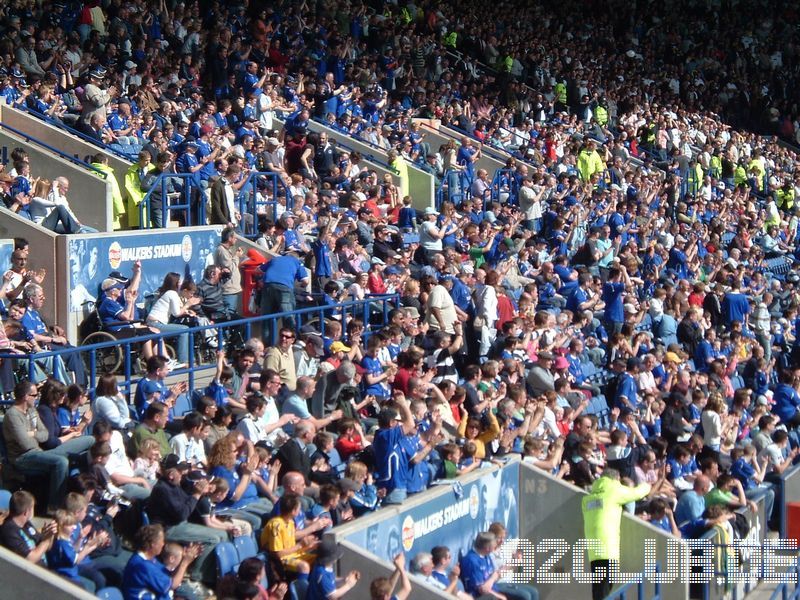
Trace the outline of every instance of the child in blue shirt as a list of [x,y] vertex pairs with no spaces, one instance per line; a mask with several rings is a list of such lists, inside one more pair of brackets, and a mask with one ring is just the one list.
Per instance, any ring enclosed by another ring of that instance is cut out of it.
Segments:
[[411,230],[415,229],[416,211],[412,206],[412,200],[410,196],[403,197],[403,207],[400,209],[398,217],[398,227],[402,230]]
[[77,523],[76,517],[63,509],[56,512],[57,536],[51,548],[46,552],[46,557],[49,568],[78,586],[92,593],[96,592],[95,584],[87,579],[81,579],[78,572],[78,566],[88,555],[107,541],[108,537],[105,532],[101,532],[92,537],[79,552],[76,552],[72,539],[73,531]]

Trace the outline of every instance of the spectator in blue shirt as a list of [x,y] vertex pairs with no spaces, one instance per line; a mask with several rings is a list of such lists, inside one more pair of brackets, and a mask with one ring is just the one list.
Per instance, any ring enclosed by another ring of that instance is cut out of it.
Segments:
[[734,321],[738,321],[744,324],[752,308],[748,299],[747,295],[740,292],[741,283],[738,279],[734,279],[731,283],[731,291],[726,293],[721,304],[722,319],[725,325],[730,327]]
[[793,386],[793,382],[794,376],[792,372],[786,371],[781,371],[779,377],[780,382],[774,391],[773,396],[773,407],[772,412],[780,418],[781,422],[785,424],[788,428],[797,428],[800,424],[800,412],[797,407],[800,407],[800,396]]
[[621,332],[625,318],[623,297],[626,287],[631,283],[625,266],[620,264],[618,267],[610,269],[608,279],[603,288],[602,299],[605,305],[604,312],[604,323],[610,335]]
[[376,482],[377,488],[386,490],[384,504],[401,504],[406,497],[410,467],[408,458],[403,445],[403,437],[416,434],[416,425],[407,401],[404,397],[398,396],[395,400],[396,409],[392,408],[383,409],[378,416],[379,429],[375,434],[373,446],[375,458]]
[[638,385],[637,381],[639,370],[641,366],[641,360],[637,357],[632,357],[627,360],[625,373],[621,374],[615,399],[615,406],[621,409],[627,408],[635,412],[638,408],[639,403],[638,394]]
[[476,538],[473,547],[460,561],[460,575],[465,591],[476,598],[483,597],[490,597],[497,594],[501,594],[511,600],[538,600],[538,593],[536,589],[526,585],[510,584],[499,584],[500,570],[496,569],[491,555],[495,551],[497,539],[494,533],[488,532],[480,532]]
[[[141,329],[132,323],[136,317],[135,312],[136,308],[135,303],[139,291],[132,287],[127,287],[114,278],[106,278],[101,285],[103,296],[99,303],[98,312],[104,329],[113,333],[115,337],[119,339],[139,336],[150,332],[149,328]],[[154,356],[153,343],[150,339],[142,343],[142,356],[146,360]],[[119,301],[124,293],[124,304]]]
[[712,486],[711,480],[706,475],[698,474],[694,481],[693,489],[685,492],[680,498],[676,507],[674,515],[676,522],[682,531],[696,521],[701,518],[705,509],[705,496],[710,490]]
[[356,570],[352,570],[344,578],[337,578],[335,574],[335,564],[342,554],[334,540],[330,538],[324,538],[316,550],[317,558],[309,576],[309,586],[305,598],[309,600],[337,600],[344,597],[359,581],[361,574]]
[[171,575],[164,565],[157,558],[161,553],[165,544],[165,535],[163,527],[158,524],[144,526],[136,533],[135,544],[137,551],[128,562],[123,575],[122,587],[125,600],[138,600],[149,592],[157,600],[172,600],[172,591],[180,586],[190,563],[200,555],[201,549],[201,544],[191,544],[185,548],[182,561]]
[[[261,300],[262,314],[275,314],[285,312],[293,312],[296,308],[296,300],[294,288],[295,282],[299,282],[303,287],[307,286],[309,274],[294,252],[283,256],[276,256],[260,267],[264,272],[263,280],[264,284]],[[293,324],[293,319],[284,320],[284,325],[296,329]]]

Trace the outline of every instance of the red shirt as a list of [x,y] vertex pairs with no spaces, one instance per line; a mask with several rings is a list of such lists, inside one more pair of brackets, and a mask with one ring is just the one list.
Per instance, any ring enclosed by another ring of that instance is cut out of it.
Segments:
[[498,331],[502,331],[502,326],[515,318],[515,311],[511,300],[504,294],[500,294],[497,296],[498,310],[498,319],[496,323],[496,327]]
[[399,368],[396,374],[392,385],[394,389],[401,391],[405,394],[408,394],[408,385],[411,378],[416,376],[416,374],[413,370],[405,368]]
[[354,432],[352,440],[344,436],[340,436],[336,442],[335,446],[343,461],[347,461],[350,456],[362,450],[363,448],[363,444],[360,436]]
[[370,292],[374,294],[383,294],[387,292],[387,287],[383,279],[379,273],[375,271],[371,271],[368,277],[368,287]]

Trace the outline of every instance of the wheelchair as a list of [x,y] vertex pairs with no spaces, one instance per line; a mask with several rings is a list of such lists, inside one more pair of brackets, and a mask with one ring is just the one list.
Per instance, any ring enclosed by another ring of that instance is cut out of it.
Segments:
[[[91,309],[88,314],[78,326],[79,346],[84,346],[123,339],[116,336],[114,332],[104,329],[96,304]],[[99,373],[118,373],[124,365],[124,344],[106,347],[95,350],[95,371]],[[141,352],[141,344],[132,343],[131,348],[131,368],[134,373],[144,373],[146,369]],[[169,344],[161,340],[159,344],[160,353],[170,359],[174,359],[176,355],[175,349]],[[91,352],[82,352],[81,357],[88,372],[91,368]],[[134,325],[143,323],[141,321],[125,322]]]

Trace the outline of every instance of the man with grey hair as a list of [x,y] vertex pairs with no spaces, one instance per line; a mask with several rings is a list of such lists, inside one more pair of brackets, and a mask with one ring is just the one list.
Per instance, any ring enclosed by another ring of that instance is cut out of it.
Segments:
[[311,468],[310,455],[308,450],[313,441],[316,432],[316,428],[312,422],[307,420],[298,422],[295,426],[293,437],[281,446],[276,455],[281,464],[280,477],[291,471],[295,471],[303,476],[307,485],[310,481]]
[[[33,341],[45,350],[50,349],[55,350],[73,348],[68,342],[64,334],[64,330],[57,326],[50,328],[44,323],[39,311],[43,308],[45,297],[43,289],[39,284],[32,283],[24,288],[23,295],[26,306],[26,312],[20,320],[20,324],[24,330],[27,338]],[[86,378],[83,363],[78,352],[63,355],[63,359],[66,369],[73,372],[76,384],[86,385]]]
[[[316,389],[317,383],[313,378],[306,376],[302,376],[297,379],[297,383],[295,391],[284,400],[281,409],[281,414],[291,414],[295,415],[302,420],[308,420],[318,429],[322,429],[328,426],[332,422],[342,418],[342,411],[337,409],[329,413],[326,417],[318,418],[314,416],[309,412],[308,405],[309,401],[314,395]],[[293,427],[289,426],[284,428],[289,434],[293,433]]]
[[438,578],[434,572],[434,561],[431,553],[425,552],[420,552],[412,559],[411,566],[412,572],[420,576],[425,583],[436,589],[441,590],[462,600],[471,600],[472,596],[458,590],[458,579],[460,572],[459,567],[455,566],[448,575],[446,584]]
[[327,374],[318,381],[315,392],[312,397],[311,410],[313,415],[320,418],[325,414],[329,414],[335,409],[338,397],[342,390],[347,387],[353,387],[353,379],[356,372],[355,365],[349,360],[343,360],[337,369]]

